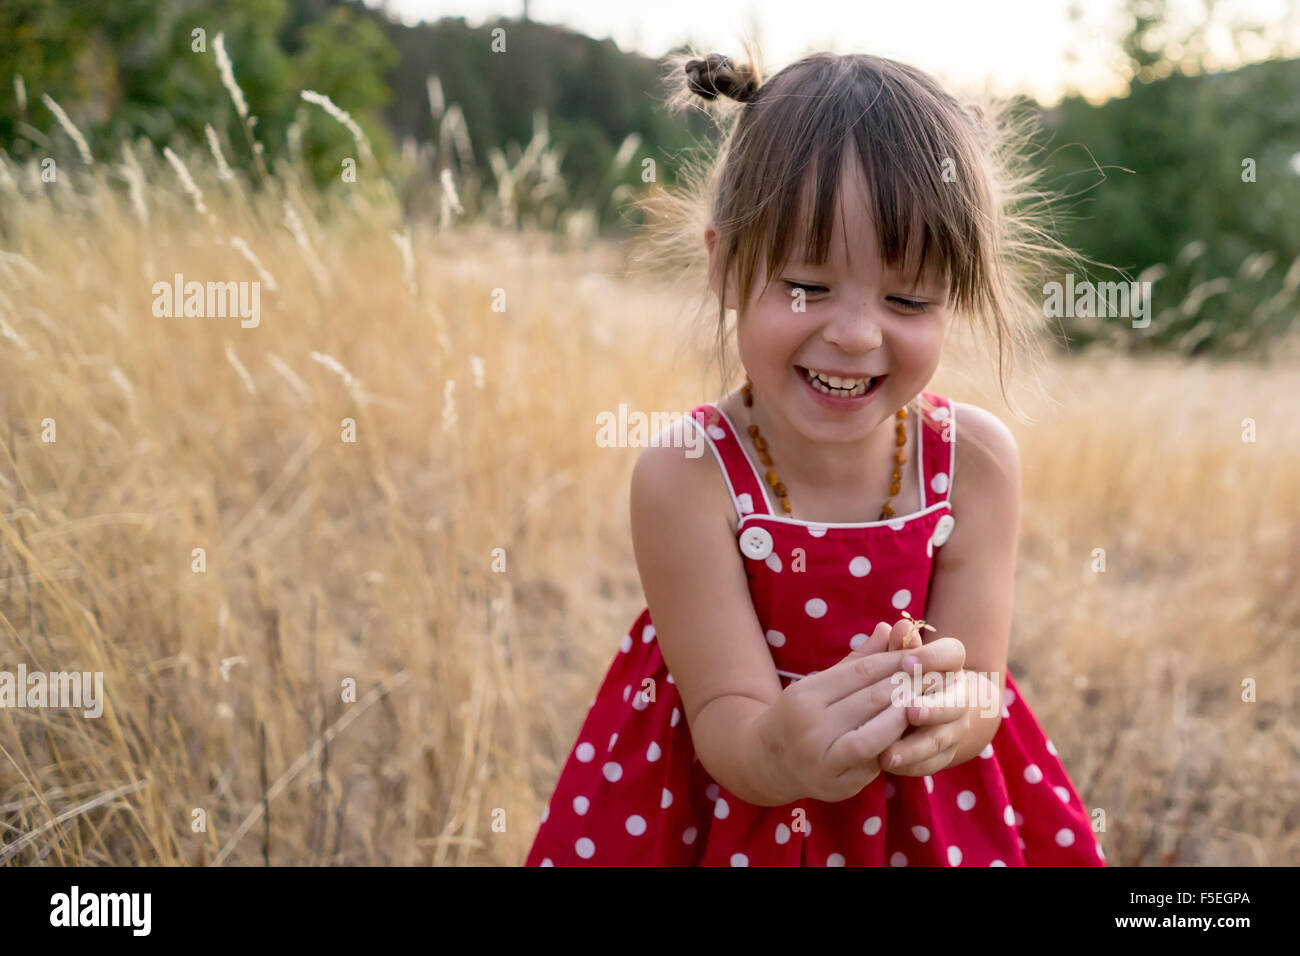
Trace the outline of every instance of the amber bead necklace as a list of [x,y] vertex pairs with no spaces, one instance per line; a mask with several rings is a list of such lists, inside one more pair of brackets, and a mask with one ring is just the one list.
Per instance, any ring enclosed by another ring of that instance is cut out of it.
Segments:
[[[905,449],[907,408],[902,406],[897,412],[895,466],[892,476],[890,494],[883,506],[879,520],[884,520],[893,516],[894,512],[890,503],[900,490],[902,468],[906,460]],[[760,461],[766,468],[766,481],[780,500],[782,508],[787,515],[792,514],[786,487],[779,479],[775,471],[772,458],[756,424],[749,424],[748,432],[758,453]],[[753,408],[752,382],[747,378],[742,390],[744,403],[747,408]]]

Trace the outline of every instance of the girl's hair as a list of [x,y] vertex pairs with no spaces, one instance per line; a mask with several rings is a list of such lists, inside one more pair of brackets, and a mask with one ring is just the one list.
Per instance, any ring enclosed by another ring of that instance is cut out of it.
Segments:
[[[887,264],[918,276],[924,267],[947,280],[950,313],[980,327],[985,342],[995,341],[1000,393],[1019,418],[1006,388],[1018,359],[1041,365],[1043,310],[1033,293],[1046,275],[1077,256],[1050,234],[1055,196],[1042,189],[1023,149],[1035,127],[1027,115],[1013,118],[1009,104],[991,100],[962,104],[922,71],[895,61],[862,54],[815,53],[804,57],[766,80],[756,49],[746,42],[749,65],[739,65],[718,54],[679,53],[667,57],[668,105],[674,112],[694,106],[711,114],[724,133],[716,156],[685,163],[678,173],[682,186],[651,191],[637,204],[649,217],[640,257],[689,273],[699,268],[704,228],[710,221],[718,231],[714,280],[737,268],[741,321],[762,254],[769,284],[787,263],[794,237],[803,229],[804,257],[817,264],[827,260],[845,150],[852,147],[866,179],[878,245]],[[729,382],[727,312],[719,297],[716,352],[724,384]],[[800,217],[806,199],[812,199],[810,222]]]

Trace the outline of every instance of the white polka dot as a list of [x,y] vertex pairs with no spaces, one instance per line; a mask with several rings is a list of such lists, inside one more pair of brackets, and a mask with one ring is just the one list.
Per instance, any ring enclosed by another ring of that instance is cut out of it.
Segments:
[[991,867],[1005,867],[1008,865],[999,859],[995,859],[988,865]]
[[972,809],[976,802],[976,796],[971,790],[962,790],[957,797],[957,804],[960,809],[964,811],[968,811]]
[[850,639],[850,649],[856,649],[868,640],[869,635],[863,633],[858,633]]
[[950,846],[948,849],[947,854],[950,865],[955,867],[959,865],[962,859],[962,852],[957,846]]
[[573,799],[573,810],[579,815],[586,815],[590,806],[590,802],[587,797],[579,795]]
[[933,558],[933,551],[934,545],[932,539],[927,541],[926,552],[927,558]]
[[620,764],[611,761],[605,764],[603,768],[603,773],[607,780],[614,782],[620,779],[622,775],[622,769]]
[[655,762],[661,757],[661,748],[657,742],[651,742],[647,750],[646,759],[650,762]]
[[782,563],[779,556],[775,553],[771,553],[764,562],[773,572],[780,573],[782,570]]
[[1058,752],[1053,743],[1049,738],[1046,744],[1047,751],[1054,756],[1058,756]]
[[693,844],[698,835],[697,827],[691,826],[684,831],[682,837],[682,842],[687,845]]
[[844,867],[846,862],[844,855],[837,853],[833,853],[828,857],[826,865],[829,867]]
[[630,633],[624,635],[620,644],[620,650],[623,654],[629,652],[633,644],[633,640]]
[[980,752],[979,756],[984,759],[989,759],[993,757],[994,751],[991,742],[985,746],[985,748]]
[[711,425],[706,429],[711,437],[716,440],[723,440],[726,436],[726,432],[721,428],[716,425]]
[[666,678],[667,683],[672,684],[676,683],[673,677],[670,672]]
[[892,781],[886,780],[886,798],[890,799],[894,798],[897,792],[897,788]]
[[1055,839],[1058,844],[1063,847],[1071,846],[1075,841],[1075,834],[1070,830],[1066,828],[1062,828],[1055,834]]
[[819,524],[810,524],[806,527],[810,536],[818,538],[822,537],[826,534],[828,529],[827,526]]
[[805,607],[805,611],[811,618],[821,618],[827,613],[827,605],[825,601],[819,598],[813,598],[806,602]]
[[743,493],[735,497],[741,514],[749,514],[753,512],[753,504],[751,495],[747,493]]
[[643,643],[648,643],[654,639],[656,635],[656,630],[654,625],[648,625],[643,629],[642,638]]
[[907,866],[908,864],[907,857],[900,851],[894,853],[890,858],[890,865],[897,867]]
[[928,828],[922,825],[916,825],[911,828],[911,832],[918,841],[923,842],[927,842],[929,839],[931,834]]
[[1000,716],[1004,719],[1009,719],[1010,715],[1008,709],[1004,706],[1002,706]]
[[906,524],[906,519],[901,517],[887,520],[885,525],[892,530],[897,531],[901,531]]
[[732,867],[744,867],[748,866],[748,858],[746,854],[742,853],[734,853],[729,860]]
[[1096,846],[1098,855],[1101,859],[1105,859],[1104,853],[1102,849],[1099,844]]
[[549,858],[545,858],[540,865],[542,867],[553,867],[554,865],[553,861]]
[[1061,800],[1064,803],[1068,804],[1070,801],[1070,792],[1066,787],[1060,786],[1055,786],[1053,789],[1056,794]]
[[612,749],[617,739],[618,735],[617,733],[612,734],[607,748],[607,752]]
[[855,577],[864,577],[871,571],[871,562],[867,557],[861,556],[856,556],[849,562],[849,571]]
[[667,809],[673,803],[673,796],[670,790],[663,788],[661,795],[661,809]]
[[1004,687],[1003,696],[1003,706],[1008,707],[1008,708],[1016,701],[1016,694],[1010,686]]
[[946,544],[955,526],[955,520],[951,514],[944,514],[939,519],[936,524],[930,539],[929,544],[933,547],[940,547]]
[[594,745],[584,742],[578,745],[575,752],[576,758],[581,762],[589,762],[593,759],[595,752]]
[[729,805],[725,798],[720,798],[714,802],[714,816],[719,819],[725,819],[729,814]]
[[575,850],[578,856],[584,859],[589,859],[594,855],[595,849],[594,842],[590,839],[585,837],[577,840],[575,844]]
[[931,481],[931,486],[934,491],[939,494],[943,494],[948,488],[948,475],[942,471],[934,475]]
[[1023,838],[1018,837],[1019,846],[1023,850],[1028,849]]
[[867,835],[874,835],[880,831],[882,823],[880,816],[872,816],[865,821],[863,825],[863,832]]
[[1004,808],[1003,815],[1005,823],[1009,826],[1013,826],[1016,824],[1015,817],[1015,811],[1009,804]]
[[719,785],[715,783],[711,783],[707,785],[705,790],[706,796],[710,801],[715,801],[719,798],[720,790]]
[[679,721],[680,717],[680,713],[678,708],[674,707],[670,719],[670,726],[675,727]]
[[1015,823],[1017,827],[1023,827],[1025,823],[1025,817],[1018,810],[1014,812],[1015,819]]
[[791,836],[791,832],[788,826],[783,823],[779,823],[776,828],[775,833],[775,840],[777,844],[783,845],[787,843]]
[[1035,764],[1029,764],[1024,771],[1024,777],[1027,782],[1034,784],[1040,782],[1043,778],[1042,770]]
[[544,809],[539,822],[545,823],[549,816],[549,803],[548,806]]
[[640,711],[644,710],[649,704],[646,695],[648,688],[644,690],[638,690],[633,697],[632,701],[632,705],[635,710]]
[[769,644],[774,647],[780,647],[784,645],[786,641],[785,635],[782,632],[774,630],[768,630],[766,633],[766,639]]
[[623,699],[625,702],[629,699],[631,691],[631,685],[626,685],[623,692]]
[[641,816],[637,814],[633,814],[627,818],[625,825],[628,833],[634,836],[639,836],[645,833],[647,826],[646,820]]
[[924,784],[928,793],[933,793],[933,789],[934,785],[932,776],[926,774],[923,778]]
[[912,599],[910,590],[905,589],[900,589],[892,596],[891,603],[894,608],[901,610],[907,608]]

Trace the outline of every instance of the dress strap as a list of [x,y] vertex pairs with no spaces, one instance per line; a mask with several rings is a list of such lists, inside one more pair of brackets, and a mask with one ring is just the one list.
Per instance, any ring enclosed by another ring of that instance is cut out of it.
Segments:
[[740,443],[741,438],[726,415],[716,404],[707,403],[696,408],[689,415],[705,438],[723,472],[739,518],[754,514],[772,514],[761,478]]
[[946,397],[923,391],[920,397],[921,412],[918,430],[920,437],[921,510],[948,499],[951,492],[955,459],[956,429],[956,412],[953,402]]

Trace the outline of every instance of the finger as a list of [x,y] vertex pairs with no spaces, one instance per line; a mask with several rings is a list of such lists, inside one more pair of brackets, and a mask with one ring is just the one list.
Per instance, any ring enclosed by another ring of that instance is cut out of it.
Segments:
[[895,769],[889,770],[882,764],[882,768],[888,772],[903,775],[919,777],[937,773],[949,767],[955,754],[958,745],[954,744],[951,748],[933,757],[918,763],[902,763]]
[[936,671],[955,672],[962,670],[965,662],[965,645],[958,639],[951,637],[943,637],[934,640],[920,647],[906,652],[917,659],[922,672]]
[[846,697],[904,670],[902,660],[905,654],[916,654],[920,651],[887,651],[871,655],[851,655],[827,670],[810,675],[801,682],[813,687],[823,703],[828,706]]
[[902,723],[905,729],[907,720],[907,708],[912,699],[913,686],[903,673],[897,671],[826,706],[826,725],[835,737],[856,729],[885,709],[895,709],[902,712]]
[[916,727],[934,726],[959,720],[968,709],[966,705],[944,705],[942,697],[937,696],[932,698],[917,697],[906,707],[909,725]]
[[943,687],[928,690],[914,697],[908,706],[909,723],[914,726],[936,725],[958,720],[973,706],[978,705],[975,683],[969,679],[969,672],[947,673]]
[[951,748],[955,750],[961,740],[961,728],[952,722],[943,725],[921,728],[891,745],[880,756],[882,770],[893,771],[891,765],[895,758],[900,758],[898,766],[907,766],[931,760]]
[[891,631],[887,622],[880,622],[866,640],[853,649],[844,659],[861,657],[886,651],[890,640]]
[[885,706],[874,716],[864,722],[861,726],[843,733],[835,739],[825,756],[828,766],[842,773],[848,770],[859,768],[881,754],[891,742],[896,740],[906,726],[905,708]]
[[902,618],[895,622],[890,631],[888,650],[904,650],[904,640],[912,629],[912,623],[905,618]]

